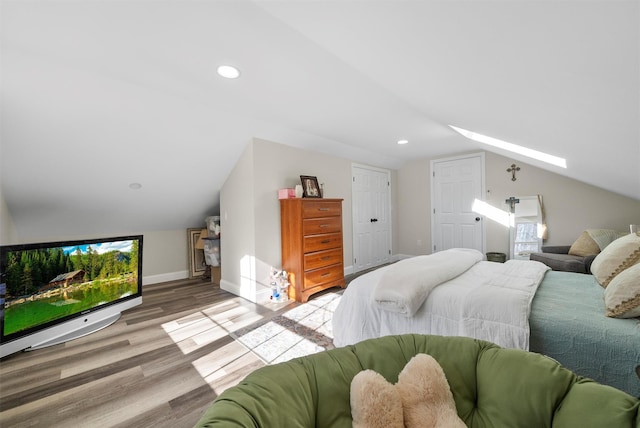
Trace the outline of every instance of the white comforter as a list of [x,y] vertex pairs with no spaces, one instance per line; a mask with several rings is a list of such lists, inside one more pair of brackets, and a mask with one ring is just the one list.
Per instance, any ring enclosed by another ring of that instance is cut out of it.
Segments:
[[493,342],[503,347],[529,350],[529,326],[528,319],[532,300],[539,284],[549,268],[543,264],[535,261],[511,260],[503,263],[480,261],[460,275],[434,288],[412,317],[382,309],[374,303],[373,293],[381,278],[392,265],[360,276],[349,284],[333,316],[334,346],[343,346],[356,343],[365,339],[395,334],[415,333],[473,337]]
[[[418,256],[402,260],[390,266],[381,276],[374,290],[374,301],[382,309],[400,313],[406,316],[413,316],[434,288],[443,283],[458,276],[467,270],[483,258],[482,253],[474,249],[458,248],[454,248],[424,256]],[[402,287],[397,286],[402,283]]]

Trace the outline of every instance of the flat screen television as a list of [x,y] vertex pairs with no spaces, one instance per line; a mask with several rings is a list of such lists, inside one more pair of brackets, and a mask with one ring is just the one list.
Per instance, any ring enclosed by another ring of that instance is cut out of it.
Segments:
[[35,349],[61,343],[93,332],[108,326],[120,317],[121,312],[142,303],[142,235],[0,246],[0,358],[22,350]]

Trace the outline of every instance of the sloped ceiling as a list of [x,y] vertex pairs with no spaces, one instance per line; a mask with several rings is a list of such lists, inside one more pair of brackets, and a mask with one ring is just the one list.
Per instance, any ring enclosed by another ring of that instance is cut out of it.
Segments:
[[[410,159],[441,156],[476,149],[490,150],[640,200],[640,9],[638,1],[312,1],[41,1],[1,0],[1,190],[20,236],[137,232],[197,226],[218,210],[219,190],[238,157],[253,137],[320,151],[383,167],[399,168]],[[467,140],[450,129],[450,124],[568,159],[565,170]],[[219,64],[232,64],[241,69],[241,78],[227,81],[214,73]],[[143,184],[139,191],[128,188],[133,182]],[[398,139],[409,139],[409,145],[397,146]]]

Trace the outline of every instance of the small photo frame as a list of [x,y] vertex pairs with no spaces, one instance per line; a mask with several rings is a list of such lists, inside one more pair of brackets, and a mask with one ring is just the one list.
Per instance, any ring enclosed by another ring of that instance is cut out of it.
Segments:
[[202,277],[206,270],[206,265],[204,251],[205,250],[196,248],[196,245],[202,232],[202,228],[189,228],[187,230],[189,258],[189,278],[193,279],[194,278]]
[[303,189],[303,198],[322,198],[321,190],[316,177],[312,176],[301,175],[300,177]]

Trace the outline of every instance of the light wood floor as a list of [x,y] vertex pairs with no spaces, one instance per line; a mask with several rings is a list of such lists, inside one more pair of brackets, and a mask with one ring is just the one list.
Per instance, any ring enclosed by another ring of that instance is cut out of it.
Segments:
[[125,312],[115,324],[93,334],[53,347],[15,354],[0,361],[0,427],[192,427],[211,401],[227,388],[236,384],[249,373],[265,364],[230,337],[229,333],[264,318],[269,318],[291,308],[294,303],[282,308],[259,306],[221,290],[216,284],[198,279],[176,281],[144,286],[143,304]]

